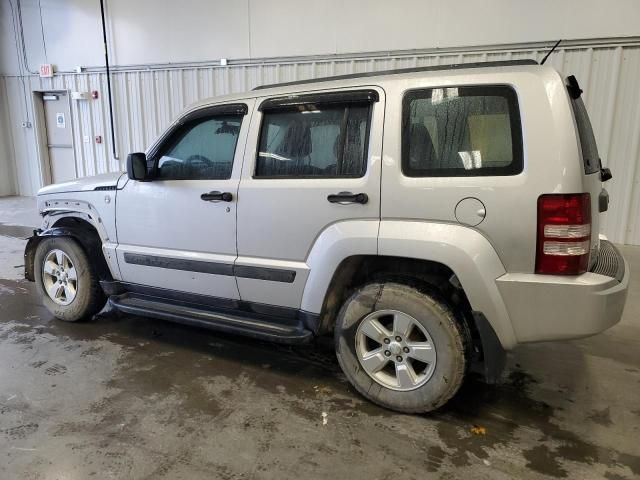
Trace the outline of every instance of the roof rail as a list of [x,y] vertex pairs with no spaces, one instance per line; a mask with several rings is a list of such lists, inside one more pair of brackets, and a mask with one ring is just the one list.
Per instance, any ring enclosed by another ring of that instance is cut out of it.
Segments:
[[483,68],[509,66],[528,65],[538,65],[538,61],[531,59],[525,59],[521,60],[501,61],[480,62],[430,66],[399,69],[358,73],[302,80],[257,86],[252,90],[258,90],[275,87],[307,84],[311,83],[371,77],[376,76],[391,75],[409,73],[474,68]]

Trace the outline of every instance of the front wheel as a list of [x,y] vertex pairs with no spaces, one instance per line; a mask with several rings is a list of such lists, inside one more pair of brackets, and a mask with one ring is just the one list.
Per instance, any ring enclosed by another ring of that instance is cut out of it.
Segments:
[[106,303],[106,298],[99,284],[98,278],[84,250],[75,240],[65,237],[50,237],[41,241],[36,250],[34,261],[34,273],[37,289],[41,296],[45,307],[56,317],[62,320],[72,322],[89,318],[100,311]]
[[381,406],[405,413],[419,413],[431,411],[443,405],[456,393],[463,381],[466,365],[464,338],[453,313],[447,304],[438,298],[406,285],[390,282],[368,284],[356,291],[343,305],[336,320],[335,343],[338,360],[347,378],[362,395]]

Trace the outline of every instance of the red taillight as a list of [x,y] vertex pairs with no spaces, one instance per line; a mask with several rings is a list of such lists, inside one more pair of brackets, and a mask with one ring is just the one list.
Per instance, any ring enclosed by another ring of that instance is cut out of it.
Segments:
[[589,192],[578,194],[548,194],[542,195],[538,198],[537,229],[536,273],[547,274],[575,275],[587,272],[591,238],[591,205]]

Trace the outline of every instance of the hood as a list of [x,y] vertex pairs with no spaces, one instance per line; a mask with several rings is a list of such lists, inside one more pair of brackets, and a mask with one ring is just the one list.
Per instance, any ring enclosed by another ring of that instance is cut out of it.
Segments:
[[57,193],[71,192],[92,191],[99,187],[116,187],[121,176],[126,175],[122,172],[114,172],[76,179],[72,181],[50,185],[42,188],[38,191],[38,195],[43,195]]

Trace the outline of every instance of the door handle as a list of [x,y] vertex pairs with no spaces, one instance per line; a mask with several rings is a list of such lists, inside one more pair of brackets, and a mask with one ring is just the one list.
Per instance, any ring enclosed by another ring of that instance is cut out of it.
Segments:
[[216,202],[217,201],[231,202],[233,199],[233,195],[229,192],[212,191],[210,192],[201,194],[200,198],[204,201]]
[[365,193],[360,193],[354,194],[350,192],[339,192],[341,193],[328,195],[327,200],[331,203],[347,204],[352,203],[366,204],[368,201],[368,195]]

